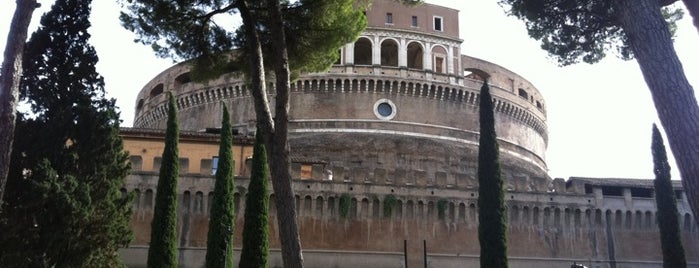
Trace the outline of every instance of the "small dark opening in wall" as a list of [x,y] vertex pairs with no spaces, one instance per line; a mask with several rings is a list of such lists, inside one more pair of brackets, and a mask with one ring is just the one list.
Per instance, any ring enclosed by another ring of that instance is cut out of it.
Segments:
[[528,94],[524,89],[520,88],[518,90],[518,95],[523,98],[527,100],[529,99],[529,95]]
[[191,82],[191,80],[190,73],[188,72],[181,74],[175,78],[175,85],[177,86]]
[[158,84],[151,90],[150,95],[152,97],[156,96],[163,93],[164,88],[163,84]]
[[623,189],[622,187],[614,186],[603,186],[602,189],[602,194],[606,196],[623,196]]
[[585,194],[589,194],[593,193],[592,187],[593,186],[589,184],[585,184]]
[[649,198],[653,197],[653,189],[645,188],[630,188],[632,197],[636,197]]
[[681,200],[682,198],[682,191],[678,190],[675,190],[675,195],[677,200]]

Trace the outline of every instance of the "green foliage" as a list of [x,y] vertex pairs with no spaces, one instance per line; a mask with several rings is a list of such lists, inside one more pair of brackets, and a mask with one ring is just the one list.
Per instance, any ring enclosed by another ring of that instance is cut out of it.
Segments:
[[687,267],[684,249],[682,244],[679,227],[677,203],[672,186],[670,171],[670,167],[667,161],[667,157],[665,148],[661,134],[655,124],[653,124],[652,141],[652,149],[655,179],[654,180],[656,204],[657,204],[657,218],[660,231],[661,245],[663,256],[663,267]]
[[117,249],[128,245],[133,237],[128,225],[131,214],[132,195],[120,192],[129,169],[128,154],[124,152],[122,140],[119,136],[119,117],[113,100],[105,97],[103,78],[96,71],[95,66],[98,60],[95,50],[90,44],[88,31],[91,1],[74,1],[58,0],[42,18],[40,27],[26,44],[23,59],[23,75],[20,86],[20,100],[29,104],[33,113],[19,114],[17,123],[3,210],[0,219],[0,263],[20,265],[24,267],[117,267],[122,265]]
[[253,268],[259,267],[264,268],[268,267],[269,244],[268,231],[268,211],[269,199],[268,186],[270,178],[267,160],[266,150],[258,130],[252,161],[252,172],[248,189],[245,211],[245,220],[243,232],[243,246],[240,259],[239,267],[244,268],[248,267]]
[[507,240],[506,235],[507,227],[504,201],[503,180],[501,176],[499,157],[499,151],[495,129],[493,102],[486,80],[481,89],[479,113],[480,117],[480,135],[479,140],[478,173],[479,191],[478,197],[479,221],[479,240],[481,249],[480,258],[481,267],[507,267]]
[[[577,63],[581,60],[587,63],[596,63],[606,56],[606,51],[615,50],[617,55],[623,59],[632,59],[633,55],[628,43],[627,37],[620,26],[613,5],[613,1],[597,1],[593,0],[577,1],[538,1],[516,0],[499,0],[500,5],[509,7],[508,14],[525,21],[528,32],[531,37],[541,42],[541,47],[545,50],[562,65],[568,65]],[[666,19],[671,29],[676,28],[675,22],[683,16],[679,8],[664,8]]]
[[233,234],[235,217],[233,196],[234,192],[234,164],[232,148],[233,146],[233,140],[232,127],[230,121],[230,116],[226,105],[222,103],[223,107],[223,113],[221,133],[221,138],[218,155],[219,157],[218,167],[215,175],[215,182],[208,233],[206,257],[206,267],[233,267]]
[[384,199],[383,213],[384,217],[388,217],[387,218],[391,217],[392,213],[392,211],[397,202],[397,198],[392,194],[388,194]]
[[339,202],[340,212],[340,216],[343,218],[348,218],[351,204],[351,196],[347,193],[343,193],[340,198]]
[[446,211],[448,203],[448,200],[444,199],[445,198],[440,198],[437,203],[438,214],[438,218],[443,221],[446,217]]
[[[210,1],[186,0],[174,2],[165,0],[149,1],[136,1],[120,0],[127,5],[120,17],[123,27],[138,34],[137,41],[151,46],[158,56],[172,58],[176,60],[196,59],[193,73],[198,74],[193,79],[211,79],[222,73],[237,69],[248,70],[237,66],[247,66],[247,56],[242,49],[235,59],[223,56],[232,50],[245,47],[246,38],[241,29],[229,30],[232,25],[221,25],[214,22],[215,17],[232,17],[237,10],[236,3],[218,0]],[[282,8],[290,66],[291,70],[298,72],[326,71],[339,56],[338,49],[343,45],[356,39],[361,31],[366,27],[366,19],[358,5],[352,0],[304,0],[300,1],[282,1]],[[264,1],[251,1],[249,5],[254,17],[263,25],[269,23],[269,16]],[[265,56],[271,55],[271,37],[267,27],[258,27]],[[267,57],[266,62],[272,62],[276,59]]]
[[177,184],[179,173],[178,138],[179,134],[177,119],[177,107],[172,92],[168,92],[169,103],[168,106],[168,116],[164,150],[162,156],[161,165],[159,174],[153,218],[151,226],[151,236],[150,245],[148,253],[148,267],[177,267]]

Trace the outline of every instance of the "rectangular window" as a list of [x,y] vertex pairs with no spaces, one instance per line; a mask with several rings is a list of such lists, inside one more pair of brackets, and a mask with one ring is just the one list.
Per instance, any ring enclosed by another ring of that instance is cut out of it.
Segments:
[[443,21],[442,17],[436,16],[434,18],[434,30],[437,31],[443,31]]
[[412,16],[411,25],[413,27],[418,27],[418,17],[416,16]]
[[212,159],[212,165],[211,174],[214,175],[215,175],[218,167],[219,159],[217,156],[214,156]]
[[435,57],[435,70],[433,70],[437,73],[444,73],[444,58],[442,57]]
[[301,179],[311,179],[312,177],[312,165],[303,164],[301,167]]
[[389,24],[393,24],[393,18],[392,13],[386,13],[386,23]]

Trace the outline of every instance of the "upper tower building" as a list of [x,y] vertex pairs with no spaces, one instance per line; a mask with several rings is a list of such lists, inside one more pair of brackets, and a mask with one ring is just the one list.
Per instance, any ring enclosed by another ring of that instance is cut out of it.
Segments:
[[[498,65],[462,54],[459,33],[458,10],[429,4],[412,7],[400,5],[391,0],[376,0],[366,12],[369,25],[356,41],[342,46],[339,60],[328,72],[303,74],[291,83],[289,141],[295,162],[322,163],[322,169],[310,172],[332,174],[335,180],[418,187],[476,188],[477,177],[479,92],[484,80],[490,85],[496,112],[496,127],[501,153],[502,169],[508,190],[548,191],[552,182],[547,174],[545,155],[547,143],[546,108],[544,99],[536,88],[524,78]],[[166,91],[172,91],[176,96],[179,113],[180,127],[184,130],[200,131],[220,127],[221,100],[231,109],[232,121],[238,133],[254,132],[255,119],[251,91],[240,73],[231,73],[203,84],[189,80],[190,65],[185,62],[169,68],[151,80],[139,93],[134,127],[165,129],[166,117]]]

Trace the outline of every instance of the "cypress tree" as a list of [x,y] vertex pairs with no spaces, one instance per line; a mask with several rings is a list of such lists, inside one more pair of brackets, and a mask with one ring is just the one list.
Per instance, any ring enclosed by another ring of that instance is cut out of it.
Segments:
[[229,267],[233,267],[233,231],[235,218],[233,197],[234,189],[234,163],[232,149],[233,144],[232,137],[232,127],[230,123],[230,116],[227,108],[224,103],[221,135],[221,139],[219,151],[219,161],[215,176],[215,186],[214,190],[209,225],[206,258],[206,267],[214,268]]
[[652,151],[655,177],[654,181],[655,191],[655,197],[657,205],[657,218],[660,231],[661,246],[663,255],[663,267],[668,268],[678,268],[687,266],[684,250],[681,240],[679,227],[677,203],[672,186],[670,169],[662,136],[655,124],[653,124],[652,141]]
[[148,254],[148,267],[153,268],[177,267],[177,184],[179,173],[178,138],[179,132],[177,118],[177,107],[172,92],[168,92],[169,103],[168,104],[168,116],[164,150],[162,156],[156,195],[156,199],[152,224],[151,225],[151,239]]
[[252,162],[252,172],[248,189],[245,211],[245,220],[243,228],[243,245],[239,267],[242,268],[264,268],[268,267],[269,242],[268,235],[268,209],[269,199],[268,186],[270,178],[266,149],[258,131],[255,144]]
[[501,175],[499,160],[499,151],[495,129],[493,104],[487,81],[484,81],[480,96],[480,128],[479,147],[478,170],[479,194],[478,198],[479,220],[480,261],[481,267],[494,268],[508,267],[507,252],[506,224],[504,200],[503,181]]
[[103,79],[95,69],[98,59],[95,49],[89,43],[91,1],[57,0],[41,19],[41,25],[26,44],[23,57],[23,76],[20,83],[20,101],[30,104],[31,112],[18,114],[4,209],[0,216],[0,262],[5,266],[38,267],[113,267],[122,265],[117,249],[127,246],[133,237],[128,225],[131,214],[131,195],[120,192],[129,168],[128,160],[119,132],[119,115],[113,99],[106,98]]

